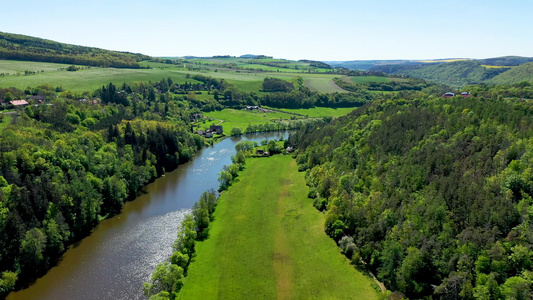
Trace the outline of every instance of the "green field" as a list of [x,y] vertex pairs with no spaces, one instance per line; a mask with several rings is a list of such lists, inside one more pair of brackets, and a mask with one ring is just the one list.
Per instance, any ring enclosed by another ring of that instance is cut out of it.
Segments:
[[295,161],[288,155],[279,157],[248,159],[246,169],[241,173],[236,183],[221,195],[210,228],[209,239],[196,244],[197,255],[189,270],[189,274],[184,281],[184,286],[179,295],[180,299],[374,299],[378,295],[371,286],[372,281],[356,270],[340,252],[334,241],[325,234],[323,229],[324,215],[312,207],[312,200],[307,198],[307,188],[305,184],[304,173],[298,173]]
[[278,109],[290,113],[300,114],[311,118],[332,117],[338,117],[346,115],[352,111],[358,108],[339,108],[319,107],[307,109]]
[[[11,87],[22,89],[48,83],[53,86],[61,86],[66,90],[77,92],[92,91],[110,82],[119,85],[124,82],[128,83],[154,81],[159,81],[163,78],[171,77],[175,83],[192,82],[197,82],[185,76],[199,74],[225,80],[233,84],[240,90],[246,92],[260,92],[264,77],[275,77],[287,80],[300,75],[308,87],[313,90],[325,93],[344,91],[333,83],[334,75],[306,73],[298,73],[299,71],[285,69],[281,72],[253,72],[241,70],[220,69],[215,66],[206,66],[211,70],[188,70],[175,65],[149,62],[142,62],[141,65],[153,67],[150,69],[130,69],[102,68],[94,67],[73,72],[62,70],[69,65],[50,63],[14,61],[0,60],[0,73],[17,74],[24,74],[25,70],[34,71],[39,73],[26,76],[22,75],[18,76],[13,75],[1,77],[0,88]],[[262,68],[264,65],[253,65]]]
[[0,121],[0,133],[10,124],[12,119],[12,115],[8,114],[2,114],[3,118],[1,123]]
[[55,72],[59,69],[66,68],[70,65],[66,64],[50,63],[40,62],[19,61],[9,60],[0,60],[0,73],[15,75],[18,74],[24,74],[25,71],[42,72],[42,71],[47,72],[51,72],[49,71]]
[[211,125],[222,125],[225,134],[229,135],[233,127],[238,127],[243,131],[244,131],[248,124],[263,124],[269,122],[274,119],[278,120],[280,119],[290,119],[291,115],[283,113],[275,112],[261,113],[257,111],[252,111],[229,109],[225,109],[221,111],[215,111],[204,114],[215,120],[213,121],[197,124],[203,129],[207,129]]
[[350,80],[355,83],[366,83],[377,82],[379,83],[384,82],[388,82],[391,80],[390,79],[386,77],[376,76],[353,76],[355,77],[351,77]]

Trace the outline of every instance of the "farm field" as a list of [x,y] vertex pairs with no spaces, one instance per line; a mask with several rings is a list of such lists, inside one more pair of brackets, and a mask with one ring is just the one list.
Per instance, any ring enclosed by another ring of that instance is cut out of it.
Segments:
[[5,74],[15,75],[18,73],[23,75],[25,71],[42,72],[40,71],[49,72],[58,72],[58,69],[65,68],[71,65],[65,64],[54,63],[38,62],[20,61],[12,60],[0,60],[0,74],[4,73]]
[[340,252],[334,242],[323,231],[324,215],[312,207],[312,200],[307,198],[307,189],[303,173],[298,172],[296,162],[289,156],[278,155],[270,158],[262,158],[248,159],[246,167],[234,184],[221,195],[210,228],[209,239],[196,244],[197,255],[189,270],[189,275],[184,281],[184,287],[177,298],[184,299],[375,299],[378,295],[371,286],[372,281],[356,270]]
[[201,129],[207,129],[211,125],[222,125],[225,134],[229,135],[231,131],[234,127],[239,127],[243,132],[248,125],[249,124],[263,124],[269,122],[274,119],[290,119],[291,115],[277,112],[270,112],[266,113],[264,112],[252,111],[229,109],[225,109],[221,111],[215,111],[204,114],[216,120],[199,124]]
[[346,115],[352,111],[358,108],[339,108],[319,107],[307,109],[285,109],[287,108],[277,109],[290,113],[294,113],[303,115],[311,118],[334,117],[338,117]]
[[53,86],[61,86],[66,90],[79,92],[86,91],[92,91],[112,81],[116,85],[120,85],[125,82],[130,83],[144,81],[159,81],[163,78],[171,77],[176,82],[196,82],[195,80],[186,78],[186,73],[175,69],[128,69],[106,68],[93,68],[85,70],[80,70],[75,72],[61,71],[40,73],[35,75],[23,76],[10,76],[3,78],[0,82],[0,87],[15,87],[20,89],[24,89],[29,86],[33,87],[43,84],[49,84]]
[[[0,87],[15,87],[21,89],[46,84],[54,86],[61,86],[66,90],[77,92],[92,91],[110,82],[119,85],[125,82],[129,83],[145,81],[156,81],[170,77],[177,83],[190,82],[197,82],[191,78],[186,78],[187,74],[193,75],[198,74],[226,80],[245,92],[260,92],[264,77],[274,77],[289,80],[294,77],[299,76],[303,78],[306,86],[315,91],[326,93],[339,92],[345,92],[331,81],[336,75],[305,73],[299,73],[295,70],[279,69],[283,72],[243,72],[239,70],[213,71],[217,67],[209,66],[212,70],[189,70],[170,64],[147,62],[141,62],[141,66],[149,66],[153,69],[132,69],[102,68],[94,67],[71,72],[64,70],[57,70],[70,66],[66,64],[44,63],[40,62],[6,61],[0,60],[0,73],[23,74],[25,70],[37,72],[42,70],[46,72],[25,76],[7,76],[1,78]],[[263,65],[252,65],[263,69]]]
[[378,83],[388,82],[391,80],[390,79],[386,77],[376,76],[352,76],[354,77],[350,77],[350,80],[355,83],[361,83],[380,82]]

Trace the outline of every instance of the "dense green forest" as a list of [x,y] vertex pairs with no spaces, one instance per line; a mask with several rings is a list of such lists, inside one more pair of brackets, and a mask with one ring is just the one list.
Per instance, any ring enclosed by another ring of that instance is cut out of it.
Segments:
[[[204,146],[204,139],[191,131],[191,115],[198,112],[201,106],[187,101],[187,96],[155,92],[162,82],[169,84],[169,79],[156,83],[141,83],[131,86],[124,84],[120,90],[111,83],[88,96],[102,98],[103,104],[85,100],[79,101],[77,96],[65,91],[58,93],[51,87],[41,87],[35,90],[48,92],[53,101],[46,99],[46,104],[26,107],[13,116],[12,122],[0,134],[0,263],[2,275],[0,282],[0,291],[3,296],[16,285],[22,286],[48,269],[68,245],[84,237],[99,221],[107,216],[119,213],[125,201],[134,197],[144,185],[191,158],[195,152]],[[7,89],[16,94],[24,94],[25,90]]]
[[290,137],[290,143],[299,148],[296,157],[301,169],[306,171],[311,197],[315,198],[315,206],[326,213],[325,230],[355,263],[363,262],[391,290],[411,298],[462,299],[531,299],[533,295],[533,174],[533,101],[522,99],[533,91],[533,87],[526,82],[509,86],[470,86],[477,96],[467,98],[455,97],[447,99],[416,92],[407,97],[377,100],[322,128],[306,127]]
[[378,65],[370,68],[371,71],[380,72],[384,72],[388,74],[403,74],[437,83],[460,87],[471,84],[487,83],[506,84],[511,84],[526,80],[531,81],[532,75],[530,62],[532,62],[533,58],[523,57],[508,56],[504,57],[475,60],[461,60],[448,62],[414,63]]
[[32,61],[62,63],[92,66],[124,68],[140,68],[139,62],[151,58],[145,55],[113,51],[81,46],[71,45],[38,38],[15,34],[0,32],[0,59],[4,59]]

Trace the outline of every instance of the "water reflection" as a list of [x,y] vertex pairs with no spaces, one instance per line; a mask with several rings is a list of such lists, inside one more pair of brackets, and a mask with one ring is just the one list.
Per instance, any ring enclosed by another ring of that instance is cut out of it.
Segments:
[[84,239],[75,247],[71,247],[62,257],[60,263],[27,289],[9,295],[8,300],[17,299],[142,299],[142,283],[148,280],[153,270],[157,264],[170,256],[171,246],[175,240],[176,228],[195,202],[205,190],[218,187],[218,173],[224,165],[231,165],[231,157],[235,152],[234,147],[236,143],[242,140],[260,141],[266,139],[274,139],[287,138],[288,132],[275,132],[226,139],[215,145],[204,149],[197,154],[194,159],[145,187],[146,192],[134,201],[126,203],[121,214],[100,223],[90,236]]

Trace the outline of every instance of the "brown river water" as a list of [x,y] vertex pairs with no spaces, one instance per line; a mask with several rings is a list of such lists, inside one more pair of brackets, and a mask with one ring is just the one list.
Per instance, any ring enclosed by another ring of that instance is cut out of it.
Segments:
[[25,299],[144,299],[142,292],[142,283],[148,281],[157,264],[170,256],[179,224],[205,190],[218,188],[218,174],[224,165],[231,165],[231,157],[235,152],[234,145],[241,140],[260,141],[266,139],[287,138],[288,132],[272,132],[245,136],[238,138],[228,138],[211,147],[204,148],[189,162],[180,166],[175,170],[156,180],[145,188],[146,193],[134,200],[126,203],[121,214],[101,222],[90,235],[68,249],[61,258],[59,263],[26,289],[9,294],[8,300]]

